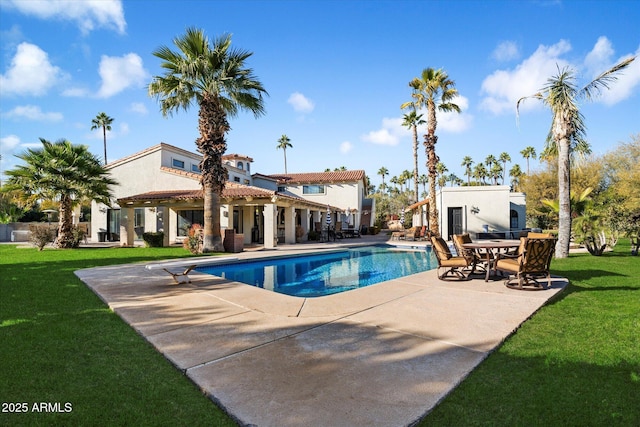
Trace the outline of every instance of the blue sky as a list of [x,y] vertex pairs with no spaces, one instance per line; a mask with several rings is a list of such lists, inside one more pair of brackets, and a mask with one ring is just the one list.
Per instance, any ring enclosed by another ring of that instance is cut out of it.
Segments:
[[[197,135],[197,107],[164,119],[155,99],[148,97],[146,87],[153,76],[161,73],[158,59],[151,53],[162,44],[173,47],[172,40],[190,27],[202,28],[210,38],[231,32],[233,46],[254,52],[247,63],[267,88],[266,115],[256,119],[248,112],[231,119],[227,153],[247,154],[255,159],[252,171],[267,174],[284,172],[283,152],[275,148],[282,133],[289,136],[293,147],[287,150],[288,172],[309,172],[344,166],[350,169],[364,169],[376,186],[380,182],[377,172],[384,165],[392,176],[413,168],[411,133],[400,125],[403,113],[398,106],[410,99],[409,81],[427,67],[444,68],[456,83],[462,114],[438,114],[438,155],[450,171],[463,178],[462,157],[469,155],[478,163],[491,154],[509,153],[513,161],[507,167],[517,163],[525,170],[527,165],[519,152],[529,145],[541,153],[550,124],[550,113],[535,100],[525,102],[517,125],[515,110],[516,99],[536,92],[559,67],[571,66],[582,84],[623,58],[640,53],[640,1],[619,1],[348,1],[124,1],[0,0],[0,140],[2,172],[15,166],[17,160],[13,155],[39,144],[40,137],[53,141],[62,138],[89,146],[92,152],[103,158],[102,132],[90,130],[92,119],[102,111],[115,119],[107,136],[108,160],[113,161],[163,141],[194,152]],[[595,154],[605,153],[640,131],[640,58],[596,102],[583,104],[589,141]],[[419,173],[426,173],[424,149],[420,144]]]

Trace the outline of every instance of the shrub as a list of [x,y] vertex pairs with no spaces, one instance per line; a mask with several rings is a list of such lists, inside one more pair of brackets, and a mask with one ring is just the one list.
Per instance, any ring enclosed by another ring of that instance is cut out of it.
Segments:
[[319,238],[319,233],[314,230],[309,230],[308,235],[308,240],[311,241],[317,241]]
[[164,237],[164,232],[144,232],[143,235],[143,239],[146,247],[163,247]]
[[202,253],[203,247],[203,227],[199,224],[194,224],[187,230],[187,238],[183,242],[183,247],[193,254],[198,254]]
[[54,229],[48,225],[41,225],[31,224],[29,226],[30,236],[29,238],[31,243],[37,247],[39,251],[42,251],[45,246],[50,243],[53,242],[56,236],[56,233]]

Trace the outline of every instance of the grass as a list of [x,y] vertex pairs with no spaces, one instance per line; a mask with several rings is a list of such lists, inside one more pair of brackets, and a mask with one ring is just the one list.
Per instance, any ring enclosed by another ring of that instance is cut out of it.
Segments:
[[[53,250],[40,251],[0,244],[0,400],[3,406],[0,416],[0,425],[24,426],[81,425],[164,425],[217,426],[235,425],[232,420],[197,389],[195,385],[113,312],[73,274],[76,269],[184,256],[188,253],[183,248],[132,248]],[[71,412],[48,412],[33,412],[33,405],[40,402],[57,403],[64,411],[66,403],[71,403]],[[28,413],[7,413],[9,403],[27,403]]]
[[[182,248],[128,248],[37,251],[0,244],[0,402],[5,403],[28,403],[29,413],[0,413],[0,425],[153,425],[226,426],[235,424],[159,353],[99,300],[72,272],[82,268],[188,256]],[[620,426],[640,425],[640,257],[631,257],[629,241],[621,241],[614,252],[599,257],[583,254],[552,262],[554,273],[571,278],[571,284],[560,298],[545,306],[489,357],[423,421],[421,425],[484,425],[527,426],[531,425]],[[72,404],[72,412],[33,413],[33,404],[39,402],[58,403],[63,410],[67,402]]]
[[488,358],[422,422],[423,426],[443,425],[512,426],[552,425],[575,426],[640,426],[640,257],[631,257],[628,239],[616,245],[615,251],[599,257],[583,254],[571,255],[568,259],[554,260],[552,264],[553,273],[570,278],[571,284],[559,299],[545,306]]

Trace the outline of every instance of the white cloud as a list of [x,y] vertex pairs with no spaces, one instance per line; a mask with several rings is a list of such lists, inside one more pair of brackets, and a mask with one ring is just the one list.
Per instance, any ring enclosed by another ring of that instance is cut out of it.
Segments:
[[[514,111],[518,99],[534,94],[542,87],[550,76],[557,74],[558,67],[562,68],[569,63],[560,57],[571,50],[571,45],[566,40],[561,40],[556,44],[549,46],[540,45],[535,52],[512,70],[498,70],[486,77],[482,84],[481,92],[486,95],[479,107],[495,114],[500,114],[506,111]],[[535,108],[542,103],[529,102],[521,104],[523,110]]]
[[146,115],[148,112],[146,106],[142,103],[133,102],[130,106],[129,110],[136,113],[143,115]]
[[597,41],[593,49],[589,52],[585,58],[584,63],[589,73],[592,77],[596,77],[600,73],[607,68],[607,65],[611,64],[611,59],[614,53],[614,51],[611,42],[606,37],[602,36]]
[[[454,133],[460,133],[469,129],[473,120],[473,116],[467,113],[469,106],[469,99],[463,96],[459,95],[455,98],[451,102],[459,106],[461,111],[460,113],[454,112],[442,112],[438,111],[436,116],[437,124],[436,134],[440,131]],[[419,127],[418,130],[419,135],[426,133],[426,124]],[[427,113],[426,109],[418,111],[418,113],[423,115],[423,120],[426,121]]]
[[504,61],[508,61],[519,58],[520,55],[519,48],[515,42],[511,41],[505,41],[500,43],[492,53],[492,57],[497,60],[502,62]]
[[342,154],[346,154],[352,151],[353,147],[353,145],[352,143],[348,141],[345,141],[340,144],[340,148],[339,149]]
[[120,57],[111,57],[104,55],[102,56],[99,68],[99,73],[102,79],[102,84],[98,92],[97,96],[101,98],[107,98],[116,94],[131,86],[139,85],[142,86],[146,80],[148,75],[142,64],[142,59],[136,54],[130,53]]
[[[609,85],[609,89],[604,89],[598,99],[606,105],[613,105],[630,97],[634,90],[640,86],[640,45],[633,55],[627,55],[614,62],[617,63],[631,56],[635,56],[636,58],[628,67],[616,74],[617,80],[613,82]],[[599,74],[615,64],[610,63],[598,71]]]
[[382,127],[381,129],[369,132],[367,134],[361,135],[361,139],[364,141],[379,145],[385,145],[394,146],[399,144],[401,138],[410,134],[408,129],[402,126],[402,118],[382,118]]
[[2,5],[8,9],[14,9],[24,14],[35,16],[41,19],[51,19],[75,22],[84,34],[101,27],[113,29],[123,35],[127,27],[121,0],[31,0],[27,1],[21,0],[5,0]]
[[31,105],[27,105],[23,106],[18,106],[13,109],[5,114],[3,116],[10,118],[19,119],[23,118],[29,120],[36,121],[53,122],[57,122],[63,120],[63,114],[56,112],[43,112],[40,107]]
[[65,74],[57,67],[52,65],[49,61],[48,54],[37,46],[29,43],[24,42],[18,45],[16,54],[12,59],[9,68],[6,73],[0,76],[0,90],[2,94],[29,95],[39,96],[43,95],[60,80],[65,78]]
[[296,92],[289,97],[287,102],[293,107],[295,111],[305,113],[309,113],[313,111],[315,107],[314,103],[303,95],[302,93]]
[[84,97],[88,95],[88,91],[87,90],[82,88],[72,87],[73,88],[68,88],[62,91],[62,96],[69,97]]
[[20,145],[20,138],[15,135],[8,135],[8,136],[0,138],[0,151],[4,154],[13,152],[14,149]]

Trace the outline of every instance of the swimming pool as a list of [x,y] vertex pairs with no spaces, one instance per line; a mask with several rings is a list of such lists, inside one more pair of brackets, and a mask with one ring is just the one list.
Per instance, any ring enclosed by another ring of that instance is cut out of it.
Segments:
[[437,264],[429,248],[418,250],[402,250],[397,248],[384,246],[367,246],[329,253],[233,263],[234,264],[197,267],[198,271],[292,296],[305,297],[316,297],[328,295],[363,287],[436,268]]

